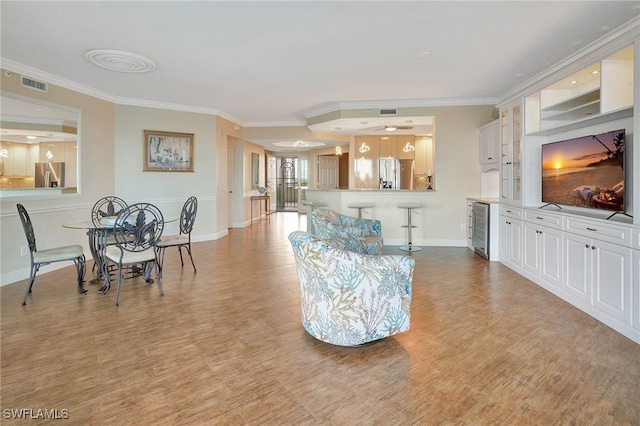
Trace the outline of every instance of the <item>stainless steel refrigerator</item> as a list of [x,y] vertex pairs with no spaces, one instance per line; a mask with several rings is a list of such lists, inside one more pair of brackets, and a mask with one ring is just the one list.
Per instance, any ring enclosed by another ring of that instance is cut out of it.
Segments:
[[65,162],[45,162],[43,163],[35,163],[35,187],[65,187]]
[[400,189],[413,189],[414,165],[414,159],[383,158],[379,160],[379,177],[380,189],[391,189],[395,190]]

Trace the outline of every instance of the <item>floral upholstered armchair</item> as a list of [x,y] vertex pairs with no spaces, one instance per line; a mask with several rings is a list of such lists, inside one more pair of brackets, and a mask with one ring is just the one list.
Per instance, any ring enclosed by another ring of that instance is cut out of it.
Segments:
[[341,239],[325,240],[303,231],[295,231],[289,235],[294,254],[300,290],[302,325],[309,334],[322,341],[341,346],[357,346],[409,330],[410,322],[410,306],[412,295],[412,281],[415,262],[413,258],[405,255],[391,255],[377,256],[354,252],[344,249]]
[[383,238],[381,234],[381,222],[378,220],[356,218],[340,214],[333,210],[326,208],[317,208],[311,211],[311,222],[313,226],[313,233],[317,236],[324,239],[342,239],[346,249],[361,253],[381,255],[383,247]]

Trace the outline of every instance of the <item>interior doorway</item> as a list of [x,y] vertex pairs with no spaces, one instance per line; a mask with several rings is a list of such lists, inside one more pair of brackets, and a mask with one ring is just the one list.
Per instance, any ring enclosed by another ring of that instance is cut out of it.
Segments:
[[298,211],[298,198],[299,186],[297,178],[297,172],[298,158],[280,157],[277,162],[277,170],[276,187],[277,191],[276,200],[276,211]]

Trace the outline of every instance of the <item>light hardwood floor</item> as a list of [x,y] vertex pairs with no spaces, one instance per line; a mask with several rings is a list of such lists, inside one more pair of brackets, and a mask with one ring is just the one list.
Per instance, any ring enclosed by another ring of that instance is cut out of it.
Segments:
[[[115,289],[103,296],[96,293],[98,284],[88,284],[89,293],[81,297],[75,290],[73,266],[39,276],[26,306],[19,305],[26,282],[1,287],[1,424],[47,424],[43,420],[19,421],[8,419],[11,409],[48,409],[69,417],[63,424],[86,425],[243,425],[348,425],[367,424],[548,425],[555,424],[608,425],[640,424],[640,346],[496,262],[488,262],[464,248],[429,247],[412,255],[416,258],[410,331],[362,348],[340,348],[318,341],[306,334],[301,325],[296,274],[288,234],[293,230],[306,228],[306,216],[295,213],[279,213],[244,229],[232,229],[228,237],[193,245],[198,272],[194,275],[188,260],[181,270],[177,251],[166,251],[164,297],[140,279],[125,280],[118,308],[114,307]],[[400,253],[397,249],[386,247],[387,252]]]

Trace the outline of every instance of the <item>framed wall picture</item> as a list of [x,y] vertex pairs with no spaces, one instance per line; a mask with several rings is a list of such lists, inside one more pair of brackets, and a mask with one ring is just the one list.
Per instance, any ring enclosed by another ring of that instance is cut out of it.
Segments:
[[144,130],[143,145],[143,171],[184,172],[193,172],[194,138],[194,134],[188,133],[179,133],[159,131]]

